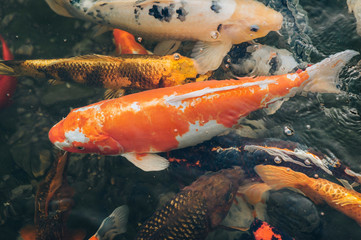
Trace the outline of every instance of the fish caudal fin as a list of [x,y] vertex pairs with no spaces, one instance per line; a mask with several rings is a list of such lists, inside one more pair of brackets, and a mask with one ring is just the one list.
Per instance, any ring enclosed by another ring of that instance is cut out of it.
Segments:
[[209,71],[217,69],[221,64],[223,59],[231,48],[233,43],[229,42],[201,42],[201,41],[196,43],[192,51],[191,57],[195,60],[197,72],[200,74],[204,74]]
[[166,159],[156,154],[144,154],[130,153],[126,153],[121,155],[124,157],[136,166],[144,171],[160,171],[166,169],[169,165],[169,161]]
[[350,60],[355,56],[359,54],[358,52],[351,50],[348,50],[334,54],[320,62],[309,67],[305,70],[308,74],[310,79],[305,85],[303,89],[305,91],[317,92],[330,93],[339,93],[340,91],[336,86],[338,83],[338,75],[342,69],[347,63]]
[[265,199],[265,195],[263,194],[271,189],[271,187],[265,183],[260,183],[256,182],[258,183],[253,183],[247,184],[243,186],[239,187],[239,188],[237,192],[238,193],[244,194],[247,200],[250,204],[255,205]]
[[69,1],[61,0],[45,0],[46,2],[53,11],[58,14],[67,17],[73,17],[69,11],[67,10],[66,5]]
[[108,217],[103,220],[99,228],[95,234],[89,239],[92,240],[98,239],[96,240],[105,239],[113,239],[118,235],[126,232],[126,227],[128,219],[129,211],[129,210],[128,206],[124,205],[122,205],[114,210]]
[[295,172],[289,168],[284,167],[280,167],[269,165],[259,165],[255,167],[255,170],[264,182],[274,189],[277,190],[288,187],[297,188],[300,186],[304,185],[309,179],[305,174],[297,172]]
[[0,61],[0,75],[16,76],[14,75],[16,75],[14,70],[15,69],[11,67],[6,64],[8,62],[6,61]]

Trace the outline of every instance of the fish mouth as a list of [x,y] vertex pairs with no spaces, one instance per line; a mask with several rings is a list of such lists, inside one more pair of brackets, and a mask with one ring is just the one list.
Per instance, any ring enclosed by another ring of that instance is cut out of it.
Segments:
[[70,142],[67,141],[65,137],[65,133],[64,131],[63,124],[64,120],[61,120],[60,122],[53,126],[50,130],[48,134],[49,140],[58,148],[63,150],[64,147],[69,147],[71,146]]

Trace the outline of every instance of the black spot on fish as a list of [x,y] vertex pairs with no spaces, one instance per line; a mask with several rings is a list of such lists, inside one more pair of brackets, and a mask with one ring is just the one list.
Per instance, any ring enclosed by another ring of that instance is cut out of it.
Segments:
[[173,12],[174,4],[171,4],[167,7],[161,8],[163,7],[159,7],[161,6],[153,5],[153,7],[149,9],[149,15],[151,16],[155,16],[153,17],[159,20],[162,21],[170,22],[171,19],[174,12],[174,10]]
[[178,19],[183,22],[184,21],[186,20],[186,15],[188,15],[188,11],[187,13],[186,10],[182,7],[180,7],[180,8],[176,10],[177,15],[177,19]]
[[139,25],[141,25],[139,21],[139,17],[142,9],[143,10],[144,9],[140,6],[136,6],[136,8],[134,8],[134,12],[135,22]]
[[269,71],[270,74],[272,75],[279,69],[280,65],[280,61],[278,57],[278,55],[275,56],[270,59],[269,64],[271,67]]
[[102,81],[104,80],[104,76],[103,76],[101,67],[94,67],[93,71],[86,73],[85,79],[86,83],[86,85],[90,86],[99,87],[103,87],[103,83]]
[[109,3],[104,3],[102,4],[98,5],[101,7],[108,5],[107,4]]
[[210,8],[212,8],[210,9],[216,13],[219,13],[221,8],[223,8],[219,5],[218,1],[214,0],[212,0],[212,4]]
[[222,24],[219,24],[217,28],[217,31],[220,32],[222,27]]
[[57,71],[57,74],[61,80],[65,81],[69,81],[73,80],[72,74],[65,68],[59,67]]

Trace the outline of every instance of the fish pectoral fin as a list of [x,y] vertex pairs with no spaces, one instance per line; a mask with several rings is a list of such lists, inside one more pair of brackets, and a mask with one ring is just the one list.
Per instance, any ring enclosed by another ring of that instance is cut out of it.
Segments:
[[166,169],[169,165],[169,161],[166,159],[156,154],[149,154],[151,153],[146,154],[130,153],[126,153],[121,155],[124,157],[136,166],[144,171],[160,171]]
[[63,16],[68,17],[74,17],[67,9],[67,5],[66,1],[60,0],[46,0],[47,3],[52,10],[56,13]]
[[124,95],[125,94],[125,90],[123,89],[107,89],[104,94],[104,99],[111,99],[120,97]]
[[165,40],[167,41],[162,41],[157,44],[153,51],[154,54],[157,55],[162,55],[160,56],[168,55],[172,54],[177,51],[181,43],[181,41],[173,40]]
[[66,82],[54,79],[49,79],[48,82],[49,85],[55,85],[53,86],[63,84]]
[[272,189],[270,186],[265,183],[262,183],[256,182],[254,183],[250,183],[242,186],[238,188],[237,193],[238,194],[244,194],[247,200],[250,204],[255,205],[263,200],[266,195],[263,194]]
[[278,100],[275,102],[270,104],[265,108],[263,109],[264,111],[267,115],[271,115],[275,113],[281,106],[283,104],[284,100]]
[[217,69],[221,64],[223,59],[232,47],[232,43],[228,41],[224,42],[219,41],[217,42],[208,42],[199,41],[195,45],[192,51],[191,57],[195,60],[196,69],[199,74],[204,74],[209,71]]
[[114,28],[107,26],[101,25],[97,25],[93,27],[92,31],[92,35],[93,37],[97,37],[97,36],[101,35],[106,32],[114,30],[112,29]]
[[344,206],[352,204],[358,204],[356,203],[360,201],[355,197],[351,196],[347,197],[344,197],[339,199],[335,199],[331,201],[337,205]]

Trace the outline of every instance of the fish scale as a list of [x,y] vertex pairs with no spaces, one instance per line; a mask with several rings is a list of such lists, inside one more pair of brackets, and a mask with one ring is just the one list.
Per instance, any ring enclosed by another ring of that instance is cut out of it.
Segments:
[[136,88],[142,90],[163,87],[173,86],[196,80],[198,74],[195,68],[194,62],[192,59],[177,54],[167,56],[145,55],[123,55],[120,57],[115,57],[99,55],[88,55],[70,58],[43,60],[45,59],[18,61],[0,61],[0,73],[15,76],[26,76],[45,79],[45,78],[59,80],[57,81],[75,82],[95,87],[102,87],[111,89]]
[[210,229],[210,225],[208,217],[208,213],[206,207],[205,199],[200,192],[185,191],[177,195],[164,207],[155,212],[149,220],[143,224],[143,226],[139,231],[136,238],[140,240],[145,239],[204,239]]

